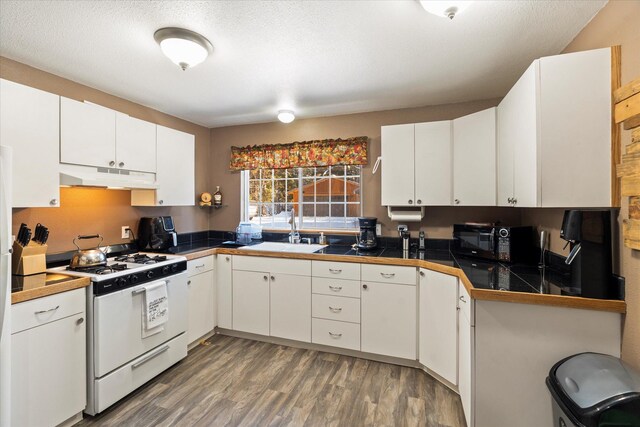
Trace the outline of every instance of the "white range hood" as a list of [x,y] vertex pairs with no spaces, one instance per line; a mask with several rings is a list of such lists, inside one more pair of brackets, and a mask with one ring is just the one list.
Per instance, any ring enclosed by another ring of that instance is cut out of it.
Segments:
[[60,164],[60,185],[65,186],[77,186],[132,189],[158,189],[154,173],[150,173],[132,171],[115,168],[107,168],[65,164]]

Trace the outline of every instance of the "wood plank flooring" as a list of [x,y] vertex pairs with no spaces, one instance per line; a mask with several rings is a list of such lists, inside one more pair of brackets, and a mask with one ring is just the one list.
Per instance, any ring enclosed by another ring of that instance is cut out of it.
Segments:
[[86,416],[77,426],[355,426],[465,426],[460,400],[457,395],[420,370],[356,358],[218,335],[192,350],[187,358],[97,416]]

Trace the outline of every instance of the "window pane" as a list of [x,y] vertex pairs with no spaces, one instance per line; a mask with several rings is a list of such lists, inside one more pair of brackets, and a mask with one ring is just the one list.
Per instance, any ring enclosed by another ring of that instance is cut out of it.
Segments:
[[303,200],[305,202],[313,202],[315,193],[316,186],[314,182],[314,179],[309,179],[305,178],[304,180],[303,178],[303,186],[302,190]]
[[259,209],[259,205],[256,203],[250,203],[249,208],[249,220],[255,223],[259,223],[259,214],[258,216]]
[[298,201],[299,197],[298,183],[298,179],[288,179],[287,182],[287,201],[290,202]]
[[277,203],[284,203],[287,199],[286,188],[286,184],[287,180],[281,179],[283,180],[276,180],[273,182],[274,188],[274,201]]
[[337,176],[343,176],[345,172],[345,166],[343,165],[339,165],[337,166],[332,166],[331,169],[331,174]]
[[297,178],[299,175],[299,168],[292,168],[286,170],[287,172],[287,177],[292,178]]
[[302,168],[302,171],[303,177],[310,177],[315,176],[315,168],[311,167],[309,168]]
[[348,177],[346,184],[347,187],[346,192],[346,202],[360,202],[360,193],[361,195],[360,186],[360,177]]
[[345,213],[345,208],[344,204],[332,204],[331,207],[331,217],[344,217]]
[[249,201],[252,202],[257,202],[259,201],[260,191],[260,181],[258,180],[250,180],[249,183]]
[[249,170],[249,175],[250,179],[256,179],[260,178],[260,174],[261,170],[259,169]]
[[346,174],[349,176],[353,176],[357,175],[359,176],[361,172],[361,166],[357,165],[350,165],[346,166]]
[[273,192],[273,188],[272,181],[268,180],[264,181],[265,180],[261,181],[262,202],[271,202],[272,200]]
[[304,204],[302,205],[303,215],[305,217],[311,217],[311,221],[313,221],[313,218],[316,214],[316,206],[313,204]]
[[274,169],[274,178],[278,179],[278,178],[282,179],[286,178],[287,172],[287,170],[285,169]]
[[290,216],[290,214],[286,207],[285,203],[278,203],[274,204],[273,213],[273,226],[276,228],[289,228],[290,224],[288,223]]
[[328,177],[329,175],[329,167],[317,167],[316,170],[316,176],[319,177]]

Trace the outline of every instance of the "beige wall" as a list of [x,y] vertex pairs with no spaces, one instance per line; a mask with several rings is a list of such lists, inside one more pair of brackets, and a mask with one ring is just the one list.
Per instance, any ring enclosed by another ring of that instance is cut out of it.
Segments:
[[[385,125],[444,120],[455,118],[497,105],[498,99],[481,101],[426,107],[297,120],[287,125],[278,122],[217,128],[211,130],[211,186],[221,185],[226,208],[212,212],[210,228],[232,230],[237,226],[240,216],[240,172],[229,172],[230,147],[259,144],[284,143],[307,140],[359,136],[369,136],[369,164],[363,168],[363,212],[365,216],[377,217],[383,226],[383,234],[395,236],[397,223],[390,221],[385,208],[381,206],[380,195],[380,173],[372,175],[372,167],[380,153],[380,128]],[[409,223],[410,228],[417,236],[417,229],[425,230],[429,238],[451,238],[452,223],[466,221],[499,221],[516,224],[520,223],[520,215],[517,210],[509,208],[428,207],[422,223]],[[408,157],[407,161],[414,161]]]
[[[609,2],[563,51],[572,52],[621,45],[622,49],[622,84],[627,83],[640,76],[640,1],[618,1]],[[627,315],[624,323],[622,356],[628,362],[640,370],[640,251],[633,251],[618,242],[618,264],[616,268],[621,276],[626,277],[626,287]],[[563,209],[525,209],[522,216],[523,222],[531,222],[551,232],[551,248],[554,252],[561,253],[565,242],[559,238],[559,233],[563,213]],[[623,198],[617,227],[621,235],[621,221],[628,216],[628,199]],[[622,131],[622,145],[624,146],[630,142],[630,132]]]
[[[13,227],[15,233],[22,221],[33,227],[39,222],[50,227],[49,253],[73,249],[72,240],[75,235],[86,233],[99,233],[105,236],[105,243],[110,244],[122,243],[126,241],[120,238],[121,225],[130,225],[137,231],[137,221],[141,216],[158,215],[173,215],[179,232],[208,230],[208,212],[198,207],[168,207],[136,208],[130,206],[130,191],[118,190],[104,190],[80,188],[70,188],[61,190],[61,206],[57,208],[13,209]],[[87,100],[130,115],[134,117],[193,134],[196,141],[196,194],[209,189],[207,167],[209,156],[209,129],[80,84],[0,56],[0,78],[10,80],[49,92],[77,100]]]

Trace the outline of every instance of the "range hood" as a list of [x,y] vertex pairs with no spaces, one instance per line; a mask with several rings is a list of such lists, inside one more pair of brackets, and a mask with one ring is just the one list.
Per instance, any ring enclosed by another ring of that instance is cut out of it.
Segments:
[[114,188],[137,189],[158,189],[154,173],[139,172],[120,169],[66,164],[60,164],[60,185],[65,186],[80,186],[91,187]]

